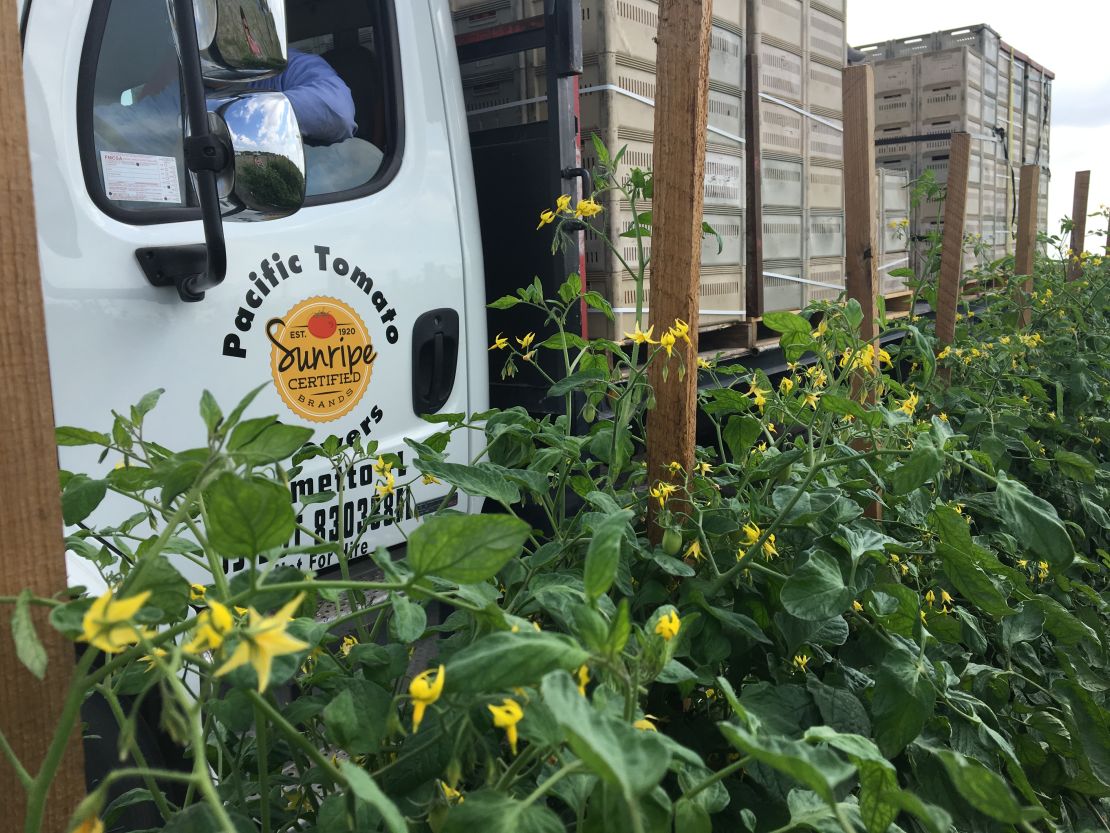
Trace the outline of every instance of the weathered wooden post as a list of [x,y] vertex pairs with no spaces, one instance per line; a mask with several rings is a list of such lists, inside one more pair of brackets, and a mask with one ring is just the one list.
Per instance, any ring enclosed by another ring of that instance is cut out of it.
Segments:
[[1033,287],[1032,280],[1037,233],[1037,206],[1039,187],[1040,169],[1038,165],[1026,165],[1021,167],[1014,277],[1027,276],[1026,280],[1015,290],[1018,311],[1018,327],[1025,327],[1030,323],[1031,313],[1029,297]]
[[[657,406],[649,413],[647,431],[648,472],[651,483],[666,476],[667,465],[674,460],[690,471],[694,460],[697,389],[697,361],[700,259],[704,172],[708,107],[708,66],[712,0],[660,0],[659,11],[654,137],[654,187],[652,260],[649,311],[657,336],[679,319],[689,323],[689,345],[681,340],[674,346],[687,371],[681,379],[673,367],[665,380],[663,376],[664,362],[657,362],[649,372],[655,392]],[[658,539],[662,531],[653,525],[652,534]]]
[[971,140],[970,133],[952,133],[945,206],[940,273],[938,280],[935,326],[938,343],[942,346],[951,344],[954,338],[956,310],[960,294],[963,247]]
[[[38,595],[51,596],[67,587],[49,369],[37,248],[17,14],[12,10],[0,17],[0,276],[5,290],[0,294],[0,377],[5,389],[4,427],[0,434],[0,528],[3,532],[0,578],[0,596],[13,597],[26,587]],[[47,625],[46,608],[36,608],[31,615],[48,657],[44,680],[37,679],[17,657],[10,625],[0,633],[0,728],[26,773],[34,777],[51,742],[73,670],[75,646]],[[64,831],[73,810],[84,795],[83,759],[76,732],[50,790],[42,830]],[[0,755],[0,791],[4,831],[22,829],[26,809],[25,790],[20,774]],[[9,624],[13,608],[5,604],[0,621]]]
[[1072,252],[1067,271],[1069,281],[1077,279],[1082,274],[1082,263],[1079,259],[1085,250],[1086,229],[1090,178],[1090,171],[1080,171],[1075,174],[1072,217],[1073,225],[1070,245]]

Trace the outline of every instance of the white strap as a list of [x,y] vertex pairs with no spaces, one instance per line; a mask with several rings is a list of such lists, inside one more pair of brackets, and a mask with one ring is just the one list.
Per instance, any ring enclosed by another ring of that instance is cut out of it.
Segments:
[[[699,315],[728,316],[742,316],[746,315],[746,310],[699,309]],[[634,314],[637,309],[629,307],[613,307],[612,312],[620,314]],[[649,310],[649,308],[645,305],[642,311],[645,315]]]
[[787,280],[793,282],[822,288],[833,289],[843,291],[846,287],[806,279],[795,276],[778,273],[763,271],[764,277],[770,277]]
[[837,131],[843,132],[843,126],[827,119],[809,112],[795,105],[771,95],[761,92],[760,97],[765,100],[784,107],[815,121],[819,122]]
[[888,271],[909,263],[908,255],[906,258],[899,259],[889,264],[883,265],[880,267],[879,272]]

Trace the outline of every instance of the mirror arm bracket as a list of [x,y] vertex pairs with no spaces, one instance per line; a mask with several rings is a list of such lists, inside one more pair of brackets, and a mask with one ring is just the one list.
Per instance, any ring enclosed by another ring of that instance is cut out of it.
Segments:
[[184,144],[187,167],[192,173],[200,206],[205,243],[201,246],[175,246],[138,249],[136,256],[148,279],[155,286],[175,286],[182,301],[193,302],[203,300],[205,291],[221,284],[226,274],[226,250],[216,176],[230,161],[231,154],[224,144],[211,132],[200,57],[193,0],[172,0],[182,74],[182,84],[185,97],[187,134]]

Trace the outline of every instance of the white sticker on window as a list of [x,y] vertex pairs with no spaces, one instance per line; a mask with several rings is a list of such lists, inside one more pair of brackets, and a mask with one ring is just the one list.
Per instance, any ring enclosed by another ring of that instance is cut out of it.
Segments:
[[105,191],[108,198],[114,201],[130,201],[181,204],[181,198],[177,165],[174,157],[107,151],[101,151]]

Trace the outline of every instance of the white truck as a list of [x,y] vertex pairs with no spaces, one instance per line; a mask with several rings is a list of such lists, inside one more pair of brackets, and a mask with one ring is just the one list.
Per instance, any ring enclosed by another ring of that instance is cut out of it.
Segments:
[[[547,0],[545,15],[459,43],[463,58],[544,46],[563,68],[549,84],[555,119],[515,136],[496,135],[474,152],[503,174],[487,188],[487,250],[506,253],[495,281],[483,269],[483,240],[456,44],[447,0],[22,0],[21,22],[28,120],[56,424],[106,428],[111,414],[161,386],[165,396],[148,421],[148,434],[184,449],[204,442],[197,406],[202,389],[228,404],[265,382],[252,411],[316,429],[318,437],[366,438],[405,458],[404,438],[422,439],[436,430],[420,417],[433,412],[483,412],[491,402],[487,345],[487,291],[496,297],[539,274],[553,287],[580,266],[573,248],[552,258],[549,238],[534,233],[534,217],[555,195],[577,188],[576,75],[581,69],[579,0]],[[302,138],[291,102],[283,93],[257,89],[281,71],[291,49],[322,56],[352,91],[357,127],[354,137],[328,146]],[[424,508],[440,505],[448,487],[419,484],[379,502],[369,470],[345,485],[344,504],[308,506],[301,522],[334,540],[341,523],[349,538],[368,516],[380,514],[371,545],[391,546]],[[494,390],[493,402],[543,407],[539,378]],[[291,498],[334,488],[327,468],[306,469],[291,486]],[[84,449],[62,448],[60,463],[67,470],[95,472],[109,467]],[[103,583],[80,558],[70,560],[71,580],[95,588]],[[473,456],[466,433],[456,433],[447,454],[461,462]],[[304,556],[304,569],[327,570],[335,556]],[[505,325],[521,333],[539,326],[518,317]],[[478,502],[463,496],[460,508],[478,511]]]

